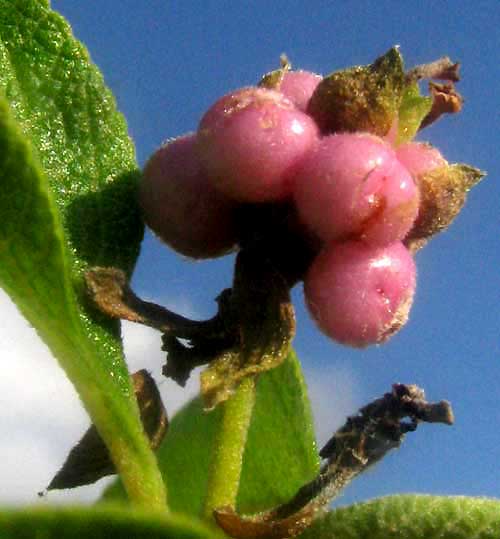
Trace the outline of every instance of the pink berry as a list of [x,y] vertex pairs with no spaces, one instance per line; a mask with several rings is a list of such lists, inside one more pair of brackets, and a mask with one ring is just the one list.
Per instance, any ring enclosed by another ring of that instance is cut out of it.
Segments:
[[368,246],[362,242],[351,241],[343,243],[333,243],[327,246],[312,263],[304,281],[304,287],[306,302],[311,314],[323,332],[338,342],[356,347],[362,347],[383,342],[392,336],[406,323],[413,298],[416,284],[416,273],[414,261],[406,248],[399,241],[383,248]]
[[246,88],[224,96],[209,109],[202,119],[198,131],[198,150],[201,162],[216,189],[228,196],[242,202],[268,202],[286,198],[290,192],[288,171],[305,153],[311,147],[317,136],[317,128],[312,119],[295,108],[292,102],[287,99],[279,92],[262,88]]
[[295,71],[286,71],[280,84],[279,91],[294,104],[297,108],[303,112],[306,112],[308,103],[314,91],[322,79],[322,76],[312,72],[300,70]]
[[169,142],[156,151],[146,165],[139,191],[139,199],[146,224],[166,243],[181,254],[194,258],[208,258],[220,256],[231,250],[237,240],[233,218],[234,205],[212,187],[200,165],[195,151],[196,139],[195,134],[188,134]]
[[411,142],[399,146],[396,150],[396,154],[398,159],[407,169],[412,174],[415,179],[432,170],[448,165],[446,161],[438,150],[429,144],[417,142]]
[[294,177],[293,194],[298,211],[304,223],[324,241],[352,239],[362,239],[368,243],[376,245],[386,245],[403,238],[411,227],[418,212],[418,190],[410,174],[396,159],[396,154],[389,144],[378,137],[365,133],[329,135],[320,140],[299,164]]

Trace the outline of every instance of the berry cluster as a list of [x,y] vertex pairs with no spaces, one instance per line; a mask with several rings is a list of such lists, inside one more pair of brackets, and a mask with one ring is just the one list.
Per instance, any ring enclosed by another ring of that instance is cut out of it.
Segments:
[[[284,70],[274,86],[247,87],[223,96],[205,113],[196,132],[168,142],[153,155],[147,164],[140,190],[140,201],[147,224],[159,237],[181,254],[195,258],[217,257],[246,244],[256,230],[266,235],[255,219],[246,219],[242,228],[240,216],[250,207],[286,207],[295,222],[292,228],[299,243],[304,237],[313,238],[314,252],[299,278],[304,281],[305,299],[311,314],[323,332],[339,342],[358,347],[383,342],[405,323],[412,303],[416,283],[415,264],[404,240],[415,234],[423,213],[418,179],[448,164],[437,150],[426,144],[411,142],[395,145],[392,128],[383,138],[372,132],[331,128],[314,98],[326,79],[310,72]],[[271,220],[264,225],[279,251],[279,238],[269,229],[274,226]]]

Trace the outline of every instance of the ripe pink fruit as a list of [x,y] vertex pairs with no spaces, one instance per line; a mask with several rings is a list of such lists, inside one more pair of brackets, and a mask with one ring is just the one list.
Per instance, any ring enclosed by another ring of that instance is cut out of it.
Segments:
[[308,103],[314,91],[322,79],[322,76],[312,72],[300,70],[295,71],[286,71],[280,84],[279,91],[294,104],[297,108],[303,112],[306,112]]
[[334,240],[361,239],[373,245],[386,245],[403,238],[411,227],[418,212],[418,191],[410,173],[397,161],[395,152],[388,143],[373,135],[365,133],[329,135],[320,140],[299,164],[294,177],[293,192],[298,212],[304,223],[322,239],[327,242]]
[[420,176],[430,171],[448,164],[439,151],[428,143],[411,142],[399,146],[396,150],[396,154],[398,159],[416,179]]
[[235,244],[235,227],[233,223],[233,204],[213,188],[200,166],[195,150],[196,138],[194,134],[188,134],[169,142],[156,151],[146,165],[139,191],[139,200],[146,224],[166,243],[181,254],[194,258],[207,258],[221,256],[230,250]]
[[332,243],[321,252],[311,265],[304,281],[304,287],[306,302],[312,316],[322,331],[336,341],[356,347],[362,347],[383,342],[392,336],[406,323],[413,298],[416,284],[416,271],[413,259],[406,248],[399,242],[383,247],[371,247],[361,242],[352,241],[343,243]]
[[312,145],[317,136],[317,127],[310,117],[296,109],[294,105],[279,92],[262,88],[244,88],[223,97],[210,108],[201,120],[198,132],[198,150],[201,161],[214,186],[228,196],[243,202],[265,202],[283,199],[289,195],[288,171],[304,154]]

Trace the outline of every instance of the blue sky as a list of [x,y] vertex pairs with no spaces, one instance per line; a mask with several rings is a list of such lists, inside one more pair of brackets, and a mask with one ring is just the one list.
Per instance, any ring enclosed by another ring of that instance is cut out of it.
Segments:
[[[239,87],[255,83],[262,74],[278,66],[279,55],[285,51],[294,66],[324,74],[343,67],[370,62],[393,45],[399,44],[408,67],[447,55],[462,63],[462,80],[457,87],[466,99],[463,112],[423,131],[419,138],[437,145],[449,161],[469,163],[489,172],[487,179],[472,192],[467,205],[454,225],[417,255],[418,279],[417,295],[408,326],[387,345],[362,351],[339,346],[320,334],[305,312],[300,286],[293,290],[299,329],[294,343],[309,380],[322,442],[341,417],[388,390],[393,382],[419,383],[431,400],[448,399],[454,406],[457,424],[451,427],[424,426],[408,438],[402,448],[347,488],[341,504],[397,492],[500,496],[498,461],[500,457],[499,266],[499,200],[498,116],[500,9],[497,1],[417,2],[322,1],[298,2],[159,1],[103,0],[96,2],[52,1],[52,6],[69,20],[77,37],[85,43],[117,99],[119,107],[127,119],[141,165],[163,140],[194,129],[206,108],[221,95]],[[173,305],[187,313],[204,318],[215,312],[213,298],[231,282],[232,257],[198,264],[181,259],[147,234],[133,282],[140,295]],[[69,427],[72,438],[55,429],[43,431],[43,436],[63,437],[69,445],[86,422],[82,415],[71,426],[68,417],[60,425]],[[135,349],[144,335],[131,328],[131,354],[139,366],[141,353]],[[6,342],[8,327],[0,325],[0,344]],[[47,446],[47,455],[57,445],[56,440]],[[49,385],[56,375],[51,372],[45,378]]]

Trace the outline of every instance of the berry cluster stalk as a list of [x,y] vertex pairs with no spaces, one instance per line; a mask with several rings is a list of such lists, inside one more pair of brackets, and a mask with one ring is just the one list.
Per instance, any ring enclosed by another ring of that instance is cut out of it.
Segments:
[[235,508],[248,430],[255,401],[255,378],[245,378],[240,385],[233,396],[222,405],[222,415],[217,434],[210,465],[207,489],[207,497],[205,501],[204,514],[207,519],[212,519],[214,510],[219,507],[227,506]]

